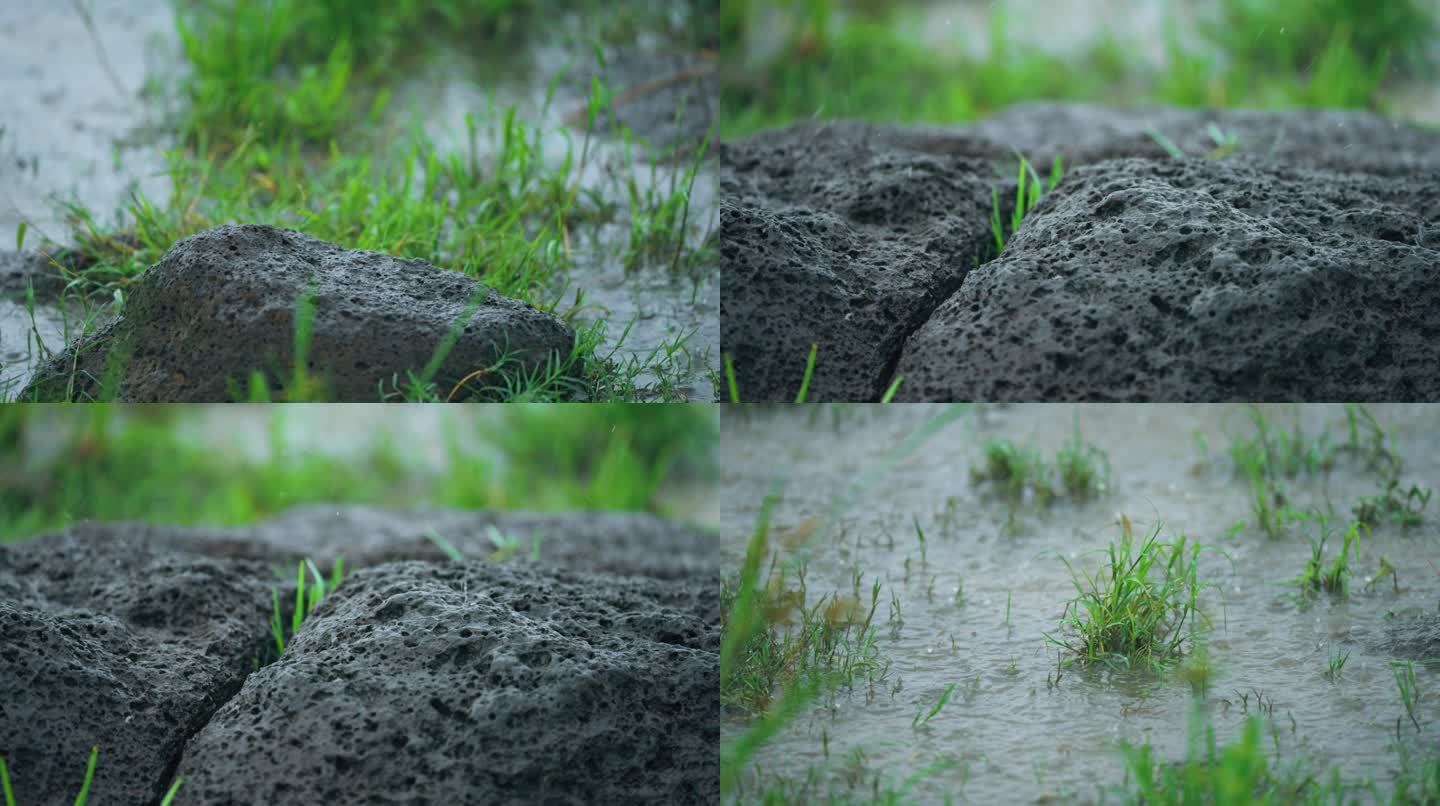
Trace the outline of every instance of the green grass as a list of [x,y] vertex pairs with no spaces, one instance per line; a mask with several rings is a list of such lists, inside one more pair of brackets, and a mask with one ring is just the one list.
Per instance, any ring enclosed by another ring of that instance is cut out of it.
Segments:
[[[1413,660],[1402,662],[1394,661],[1390,662],[1392,671],[1405,713],[1414,726],[1416,731],[1420,733],[1421,729],[1417,714],[1420,698],[1420,693],[1415,676]],[[1397,718],[1397,738],[1399,731],[1399,722]]]
[[[812,343],[805,364],[795,402],[803,404],[807,401],[809,386],[813,377],[818,353],[818,343]],[[742,401],[731,355],[727,352],[722,354],[727,397],[730,403],[738,404]],[[905,375],[901,374],[896,375],[880,398],[879,403],[892,403],[903,381]]]
[[1426,806],[1440,801],[1440,756],[1432,752],[1416,754],[1400,744],[1396,768],[1384,788],[1376,780],[1343,781],[1339,768],[1314,768],[1303,758],[1284,763],[1270,757],[1265,748],[1266,720],[1258,714],[1246,718],[1236,741],[1223,745],[1217,742],[1214,725],[1204,718],[1197,702],[1190,711],[1186,757],[1175,763],[1160,762],[1148,743],[1137,746],[1122,741],[1119,751],[1126,764],[1126,780],[1117,793],[1119,803],[1152,806],[1191,806],[1195,804],[1236,804],[1314,806],[1368,802],[1390,804],[1394,806]]
[[[802,574],[795,587],[783,572],[768,574],[758,597],[743,599],[743,577],[730,577],[721,581],[722,633],[748,631],[750,640],[733,648],[728,675],[722,673],[721,705],[747,713],[759,713],[769,709],[778,692],[810,684],[828,689],[884,680],[889,667],[875,643],[878,628],[873,623],[881,586],[878,580],[871,587],[868,607],[863,604],[858,590],[849,596],[831,592],[809,601]],[[763,535],[760,542],[751,544],[761,551],[765,546]]]
[[[851,594],[825,593],[812,605],[807,604],[803,565],[794,566],[793,579],[788,566],[776,573],[777,556],[771,554],[770,523],[780,500],[781,485],[776,484],[762,502],[739,572],[721,578],[721,621],[720,692],[722,707],[750,718],[743,730],[721,742],[720,754],[720,797],[732,797],[742,789],[742,779],[768,742],[828,691],[863,680],[882,681],[889,671],[889,661],[879,653],[873,621],[882,585],[877,579],[870,587],[868,607],[862,599],[861,573],[853,574]],[[931,418],[869,466],[842,491],[836,492],[829,516],[831,524],[882,475],[967,411],[968,404],[953,404]],[[796,787],[790,782],[779,780],[756,795],[762,801],[779,803],[813,796],[811,781]],[[914,775],[898,788],[885,786],[887,802],[897,802],[918,779]],[[874,790],[879,794],[882,785],[877,777]],[[821,529],[819,522],[808,533]]]
[[1343,461],[1363,464],[1363,470],[1379,481],[1380,493],[1361,497],[1351,509],[1359,525],[1372,529],[1389,522],[1408,528],[1422,523],[1432,490],[1413,483],[1406,489],[1400,481],[1405,465],[1394,448],[1394,440],[1363,405],[1346,403],[1347,440],[1336,444],[1325,430],[1307,435],[1295,414],[1289,428],[1277,426],[1261,406],[1248,407],[1247,418],[1254,431],[1250,434],[1232,437],[1230,456],[1237,475],[1244,476],[1250,488],[1251,511],[1256,525],[1270,538],[1283,537],[1294,523],[1334,515],[1328,499],[1324,513],[1315,508],[1303,509],[1293,502],[1291,484],[1324,478]]
[[1082,440],[1077,413],[1074,419],[1073,439],[1057,452],[1056,465],[1060,475],[1061,487],[1072,499],[1081,501],[1098,496],[1109,486],[1110,470],[1108,455],[1098,447]]
[[[981,56],[959,44],[924,47],[911,32],[920,26],[920,17],[900,4],[799,0],[779,4],[742,0],[722,0],[722,52],[730,69],[722,75],[723,136],[732,137],[806,118],[860,117],[874,120],[955,123],[985,117],[1013,103],[1032,100],[1090,100],[1118,104],[1156,102],[1195,107],[1380,107],[1393,66],[1404,66],[1414,75],[1430,75],[1423,47],[1436,29],[1435,14],[1416,0],[1402,0],[1377,10],[1363,0],[1280,0],[1227,0],[1197,23],[1198,43],[1185,44],[1177,16],[1164,23],[1165,68],[1158,68],[1106,33],[1063,58],[1012,37],[1005,4],[992,4],[988,45]],[[751,55],[744,43],[762,30],[766,41],[778,39],[779,47],[763,55]]]
[[[870,592],[870,605],[861,618],[857,575],[855,598],[848,602],[827,593],[812,606],[807,606],[802,571],[799,575],[799,588],[791,588],[783,571],[777,577],[772,560],[771,571],[762,576],[762,567],[770,551],[770,520],[779,500],[778,490],[764,500],[739,573],[721,579],[721,621],[720,696],[722,707],[758,716],[741,734],[721,747],[721,789],[723,794],[739,786],[741,774],[761,747],[827,688],[863,680],[882,680],[890,667],[875,646],[876,629],[872,624],[881,586],[877,579]],[[787,627],[782,623],[799,616],[800,624]]]
[[1393,478],[1384,484],[1383,489],[1375,495],[1362,497],[1352,510],[1358,522],[1372,528],[1385,523],[1394,523],[1406,528],[1417,526],[1424,522],[1424,511],[1433,492],[1414,483],[1402,493],[1399,480]]
[[1110,471],[1108,456],[1102,449],[1081,439],[1077,414],[1072,440],[1058,450],[1053,466],[1037,449],[1020,445],[1006,438],[989,439],[983,446],[983,463],[970,469],[971,484],[987,485],[1003,495],[1007,503],[1007,527],[1013,534],[1017,528],[1017,516],[1027,499],[1040,509],[1049,508],[1062,493],[1078,503],[1100,496],[1109,485]]
[[1347,596],[1351,571],[1349,558],[1353,554],[1355,561],[1359,562],[1360,530],[1364,527],[1357,522],[1350,525],[1344,534],[1341,550],[1327,565],[1323,559],[1324,548],[1328,535],[1326,531],[1326,519],[1318,518],[1321,535],[1319,542],[1311,541],[1311,555],[1299,577],[1291,581],[1300,587],[1302,595],[1308,596],[1323,592],[1343,597]]
[[1327,658],[1327,670],[1325,674],[1327,678],[1333,681],[1339,677],[1350,655],[1349,651],[1342,652],[1339,648],[1336,648],[1333,654]]
[[[521,61],[514,35],[545,20],[540,0],[400,0],[380,6],[358,0],[183,0],[175,19],[193,69],[182,82],[182,144],[166,153],[171,192],[163,203],[136,191],[113,222],[80,205],[66,204],[75,248],[45,248],[68,283],[67,295],[88,308],[105,298],[122,309],[126,288],[179,239],[223,223],[261,223],[289,227],[343,246],[420,259],[476,278],[502,293],[572,322],[593,319],[558,365],[527,377],[508,361],[474,369],[468,391],[435,387],[433,366],[407,368],[375,397],[410,401],[539,399],[628,400],[685,398],[684,388],[715,369],[695,370],[690,361],[691,332],[676,333],[651,353],[615,358],[628,323],[605,320],[578,288],[565,308],[576,262],[617,261],[629,272],[660,271],[690,283],[692,297],[712,273],[718,242],[712,230],[697,241],[690,201],[706,149],[702,144],[684,165],[660,168],[670,177],[656,185],[643,181],[664,159],[623,137],[623,164],[604,168],[600,183],[580,181],[597,159],[592,142],[597,119],[610,113],[608,92],[594,93],[584,133],[570,134],[564,155],[547,157],[541,146],[544,130],[521,119],[514,107],[466,115],[465,142],[455,151],[443,150],[418,130],[403,130],[384,112],[393,86],[416,61],[412,40],[456,41],[504,60]],[[254,367],[263,380],[235,377],[235,399],[325,400],[324,390],[294,378],[282,386],[272,367]],[[575,50],[593,46],[608,26],[665,24],[648,11],[625,23],[628,12],[609,8],[594,17]],[[542,106],[550,108],[561,74],[549,82]]]
[[[87,803],[99,756],[99,745],[93,745],[79,791],[74,802],[74,806],[83,806]],[[0,754],[0,792],[5,800],[5,806],[16,806],[17,802],[14,795],[5,758]],[[177,776],[160,802],[160,806],[170,806],[183,783],[184,776]]]
[[1246,718],[1239,740],[1224,746],[1217,743],[1214,726],[1202,718],[1198,707],[1192,709],[1185,759],[1177,764],[1158,763],[1149,744],[1136,746],[1122,742],[1120,750],[1127,766],[1127,779],[1120,802],[1158,806],[1177,806],[1195,804],[1256,804],[1323,803],[1343,793],[1337,773],[1324,783],[1297,767],[1286,769],[1271,762],[1263,747],[1264,719],[1257,715]]
[[[1023,155],[1018,155],[1019,164],[1016,185],[1016,198],[1010,217],[1010,227],[1009,231],[1012,236],[1018,230],[1026,215],[1038,202],[1042,195],[1053,190],[1063,176],[1063,157],[1057,154],[1054,158],[1049,176],[1043,184],[1033,167]],[[991,185],[992,207],[991,228],[995,242],[997,255],[1003,252],[1006,240],[1002,223],[1002,215],[996,187]],[[1027,174],[1031,180],[1027,186]]]
[[921,727],[925,725],[942,710],[949,701],[958,683],[951,683],[942,693],[933,706],[927,711],[923,708],[917,712],[912,722],[912,727]]
[[1062,555],[1077,593],[1066,605],[1056,634],[1045,634],[1046,641],[1062,649],[1061,666],[1102,662],[1158,668],[1180,659],[1185,641],[1194,635],[1204,617],[1199,608],[1199,593],[1203,586],[1198,577],[1198,558],[1203,546],[1189,543],[1183,536],[1169,543],[1159,541],[1160,524],[1137,544],[1129,520],[1123,516],[1120,541],[1111,543],[1096,574],[1079,571]]
[[[287,638],[293,638],[310,614],[323,600],[327,593],[338,587],[344,576],[344,559],[341,555],[333,564],[328,582],[309,558],[297,563],[295,603],[287,623],[281,604],[278,590],[272,586],[272,606],[271,631],[275,644],[275,659],[284,654]],[[307,568],[313,581],[308,590],[306,584],[306,572]]]
[[[278,407],[270,415],[271,455],[258,462],[238,462],[217,453],[212,442],[183,435],[173,407],[95,405],[73,410],[19,404],[0,408],[0,540],[12,540],[86,519],[225,525],[249,523],[301,504],[316,502],[364,502],[404,508],[428,505],[472,509],[488,508],[545,511],[581,509],[665,512],[664,487],[670,479],[713,479],[719,415],[708,406],[559,405],[509,406],[497,409],[493,418],[455,418],[443,432],[445,470],[437,475],[419,475],[402,447],[385,437],[348,459],[301,451],[286,442],[286,423],[294,418]],[[26,433],[42,433],[55,427],[53,455],[34,455]]]

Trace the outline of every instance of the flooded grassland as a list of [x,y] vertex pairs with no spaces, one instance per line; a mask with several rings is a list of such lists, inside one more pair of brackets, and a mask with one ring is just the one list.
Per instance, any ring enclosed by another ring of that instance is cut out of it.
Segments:
[[[1346,800],[1390,799],[1403,765],[1436,765],[1440,640],[1440,533],[1427,488],[1440,476],[1440,406],[1301,407],[1028,405],[967,408],[917,406],[729,409],[724,416],[722,525],[728,631],[736,631],[737,572],[775,494],[755,588],[766,635],[722,664],[724,790],[726,802],[1017,802],[1134,800],[1135,774],[1121,747],[1148,748],[1158,777],[1186,756],[1187,733],[1208,720],[1221,746],[1237,745],[1248,718],[1259,715],[1262,739],[1251,749],[1272,764],[1262,785],[1286,802],[1340,791]],[[1122,627],[1145,606],[1157,607],[1161,641],[1082,656],[1102,603],[1124,583],[1153,595],[1117,620]],[[809,681],[819,690],[755,752],[736,749]],[[1112,556],[1131,571],[1144,555],[1157,561],[1147,574],[1110,574]],[[1101,594],[1071,606],[1082,590]],[[1160,552],[1142,553],[1152,536]]]

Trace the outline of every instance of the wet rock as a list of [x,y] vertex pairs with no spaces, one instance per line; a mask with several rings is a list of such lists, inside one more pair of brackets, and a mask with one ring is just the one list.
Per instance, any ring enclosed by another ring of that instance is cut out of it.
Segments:
[[263,370],[272,384],[292,374],[296,302],[312,286],[317,299],[307,362],[337,400],[375,401],[395,377],[403,384],[408,371],[420,372],[473,297],[480,303],[434,378],[445,389],[474,370],[494,364],[506,351],[517,361],[509,369],[534,371],[554,354],[569,354],[575,335],[561,320],[519,301],[504,298],[469,277],[415,260],[404,260],[379,253],[345,249],[298,232],[259,225],[221,226],[180,241],[130,288],[123,315],[71,344],[40,370],[21,396],[46,400],[98,396],[107,371],[120,367],[116,398],[123,402],[176,401],[225,401],[233,399],[231,383],[244,389],[253,370]]
[[[566,79],[573,94],[581,99],[589,97],[594,79],[612,91],[611,108],[598,115],[595,124],[597,131],[614,135],[619,127],[627,128],[662,153],[670,152],[679,157],[693,154],[711,131],[716,116],[719,94],[719,80],[714,57],[702,53],[672,52],[649,52],[637,49],[626,49],[611,55],[603,66],[587,55],[588,63],[571,72]],[[588,125],[587,104],[583,102],[565,119],[568,125],[582,129]]]
[[859,122],[810,123],[720,147],[722,292],[721,342],[734,363],[741,399],[753,401],[795,400],[812,343],[818,343],[817,359],[807,398],[811,400],[872,400],[880,397],[906,337],[958,286],[968,270],[986,257],[990,195],[983,164],[973,159],[935,156],[893,147],[886,142],[883,129]]
[[[185,774],[180,803],[288,803],[319,795],[327,802],[367,803],[396,790],[428,802],[714,802],[718,796],[718,554],[712,537],[644,515],[390,512],[363,507],[309,507],[252,527],[213,529],[122,523],[88,523],[0,550],[0,679],[22,681],[0,699],[7,755],[19,802],[49,803],[73,800],[92,744],[100,744],[100,762],[91,795],[95,802],[154,803],[177,774]],[[310,551],[323,570],[339,552],[356,571],[312,614],[278,663],[255,668],[270,646],[271,585],[289,607],[294,583],[274,575]],[[543,535],[539,560],[428,562],[396,559],[439,554],[422,533],[433,528],[471,557],[495,550],[486,526],[521,539],[523,558],[534,530]]]
[[[742,396],[755,401],[794,398],[811,341],[821,344],[811,400],[874,400],[899,372],[901,400],[1046,399],[1390,399],[1440,391],[1440,373],[1422,345],[1434,341],[1440,306],[1440,135],[1361,112],[1306,110],[1279,112],[1156,109],[1114,110],[1084,104],[1025,104],[969,127],[912,127],[840,121],[766,132],[722,148],[722,253],[726,282],[721,321],[724,346],[734,359]],[[1007,222],[1014,200],[1014,146],[1045,171],[1053,154],[1063,152],[1070,174],[1029,216],[997,260],[989,224],[993,184]],[[1148,133],[1153,127],[1191,157],[1176,161]],[[1216,133],[1240,143],[1227,157],[1217,152]]]
[[101,746],[92,789],[92,802],[151,803],[162,795],[188,737],[239,689],[265,647],[270,598],[267,568],[259,563],[213,559],[173,546],[158,547],[120,531],[92,538],[66,534],[16,546],[0,546],[0,704],[3,748],[18,804],[72,802],[82,782],[92,744]]
[[897,369],[907,377],[899,397],[908,400],[1285,400],[1304,399],[1385,400],[1433,399],[1440,394],[1440,365],[1435,362],[1435,340],[1440,332],[1440,172],[1429,185],[1361,174],[1340,174],[1278,167],[1267,161],[1242,158],[1224,161],[1109,160],[1078,170],[1034,211],[1000,257],[969,273],[960,291],[943,303],[909,340]]
[[392,563],[357,573],[314,613],[282,660],[257,672],[189,744],[182,764],[190,796],[211,804],[243,802],[376,802],[376,794],[390,789],[436,803],[701,803],[718,801],[718,628],[712,592],[689,583],[532,570],[471,561],[461,564]]

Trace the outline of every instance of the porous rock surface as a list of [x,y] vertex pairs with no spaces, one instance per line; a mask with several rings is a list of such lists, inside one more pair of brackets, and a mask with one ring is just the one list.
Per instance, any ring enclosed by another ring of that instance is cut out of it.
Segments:
[[347,249],[298,232],[261,225],[224,226],[179,241],[128,290],[123,315],[78,339],[41,368],[20,397],[48,400],[97,396],[112,353],[124,369],[118,380],[118,402],[221,402],[233,399],[230,383],[244,389],[253,370],[262,370],[274,388],[293,372],[297,300],[311,288],[316,300],[307,364],[339,401],[377,401],[382,384],[405,383],[407,372],[419,373],[474,298],[479,303],[434,378],[445,389],[508,352],[517,362],[511,369],[532,368],[573,348],[574,333],[563,321],[520,301],[502,297],[466,275],[380,253]]
[[[721,327],[743,396],[750,400],[793,400],[811,343],[819,343],[811,400],[874,400],[901,374],[898,400],[1090,399],[1099,400],[1321,399],[1379,400],[1440,395],[1440,362],[1433,361],[1440,317],[1440,135],[1361,111],[1117,110],[1082,104],[1024,104],[969,127],[903,126],[848,121],[808,122],[721,146],[721,249],[726,280]],[[1013,148],[1025,153],[1043,177],[1055,153],[1065,157],[1067,176],[1010,237],[1007,229],[1015,193]],[[997,258],[990,226],[992,184],[998,193],[1008,244]],[[1231,154],[1217,154],[1209,124],[1241,143]],[[1177,161],[1150,135],[1157,130],[1189,156]]]
[[[250,528],[196,529],[129,523],[87,523],[0,550],[0,679],[8,682],[0,706],[4,744],[18,803],[73,801],[92,745],[101,747],[91,801],[155,804],[177,775],[185,775],[176,803],[382,803],[397,797],[439,803],[715,802],[718,798],[718,556],[713,537],[648,516],[577,513],[542,515],[311,507]],[[309,555],[324,573],[341,552],[356,570],[313,612],[277,662],[255,667],[274,646],[269,627],[271,587],[293,608],[293,560]],[[542,533],[541,558],[490,563],[487,525],[528,542],[527,526]],[[462,563],[439,559],[423,533],[436,530],[467,556]]]

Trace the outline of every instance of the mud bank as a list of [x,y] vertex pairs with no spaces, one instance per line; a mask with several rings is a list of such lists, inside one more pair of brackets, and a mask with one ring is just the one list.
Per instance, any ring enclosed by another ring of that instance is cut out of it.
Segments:
[[[8,647],[0,657],[0,679],[22,681],[0,702],[11,779],[19,802],[52,803],[74,798],[92,745],[100,746],[91,799],[104,802],[155,803],[179,774],[185,776],[176,803],[384,802],[397,788],[428,802],[714,802],[717,798],[718,564],[713,538],[648,516],[587,513],[539,515],[438,511],[402,514],[361,507],[308,507],[251,528],[215,529],[89,523],[0,550],[0,622]],[[286,608],[294,608],[294,563],[308,556],[324,573],[341,554],[355,570],[313,611],[273,664],[272,585]],[[527,547],[512,559],[492,563],[491,527]],[[468,559],[452,563],[424,533],[438,532]],[[540,535],[540,560],[529,557],[532,535]]]
[[[819,346],[810,400],[877,400],[897,374],[904,376],[897,400],[1127,400],[1418,399],[1440,394],[1433,347],[1440,307],[1440,135],[1361,111],[1113,110],[1085,104],[1024,104],[968,128],[912,127],[845,121],[800,124],[720,146],[722,268],[726,279],[720,327],[745,400],[794,399],[812,342]],[[1016,150],[1043,173],[1063,154],[1067,175],[1028,214],[1012,237],[1008,226],[1016,199]],[[1007,242],[998,256],[992,225],[994,188]],[[1173,158],[1162,139],[1186,155]],[[1219,149],[1213,133],[1234,145]]]

